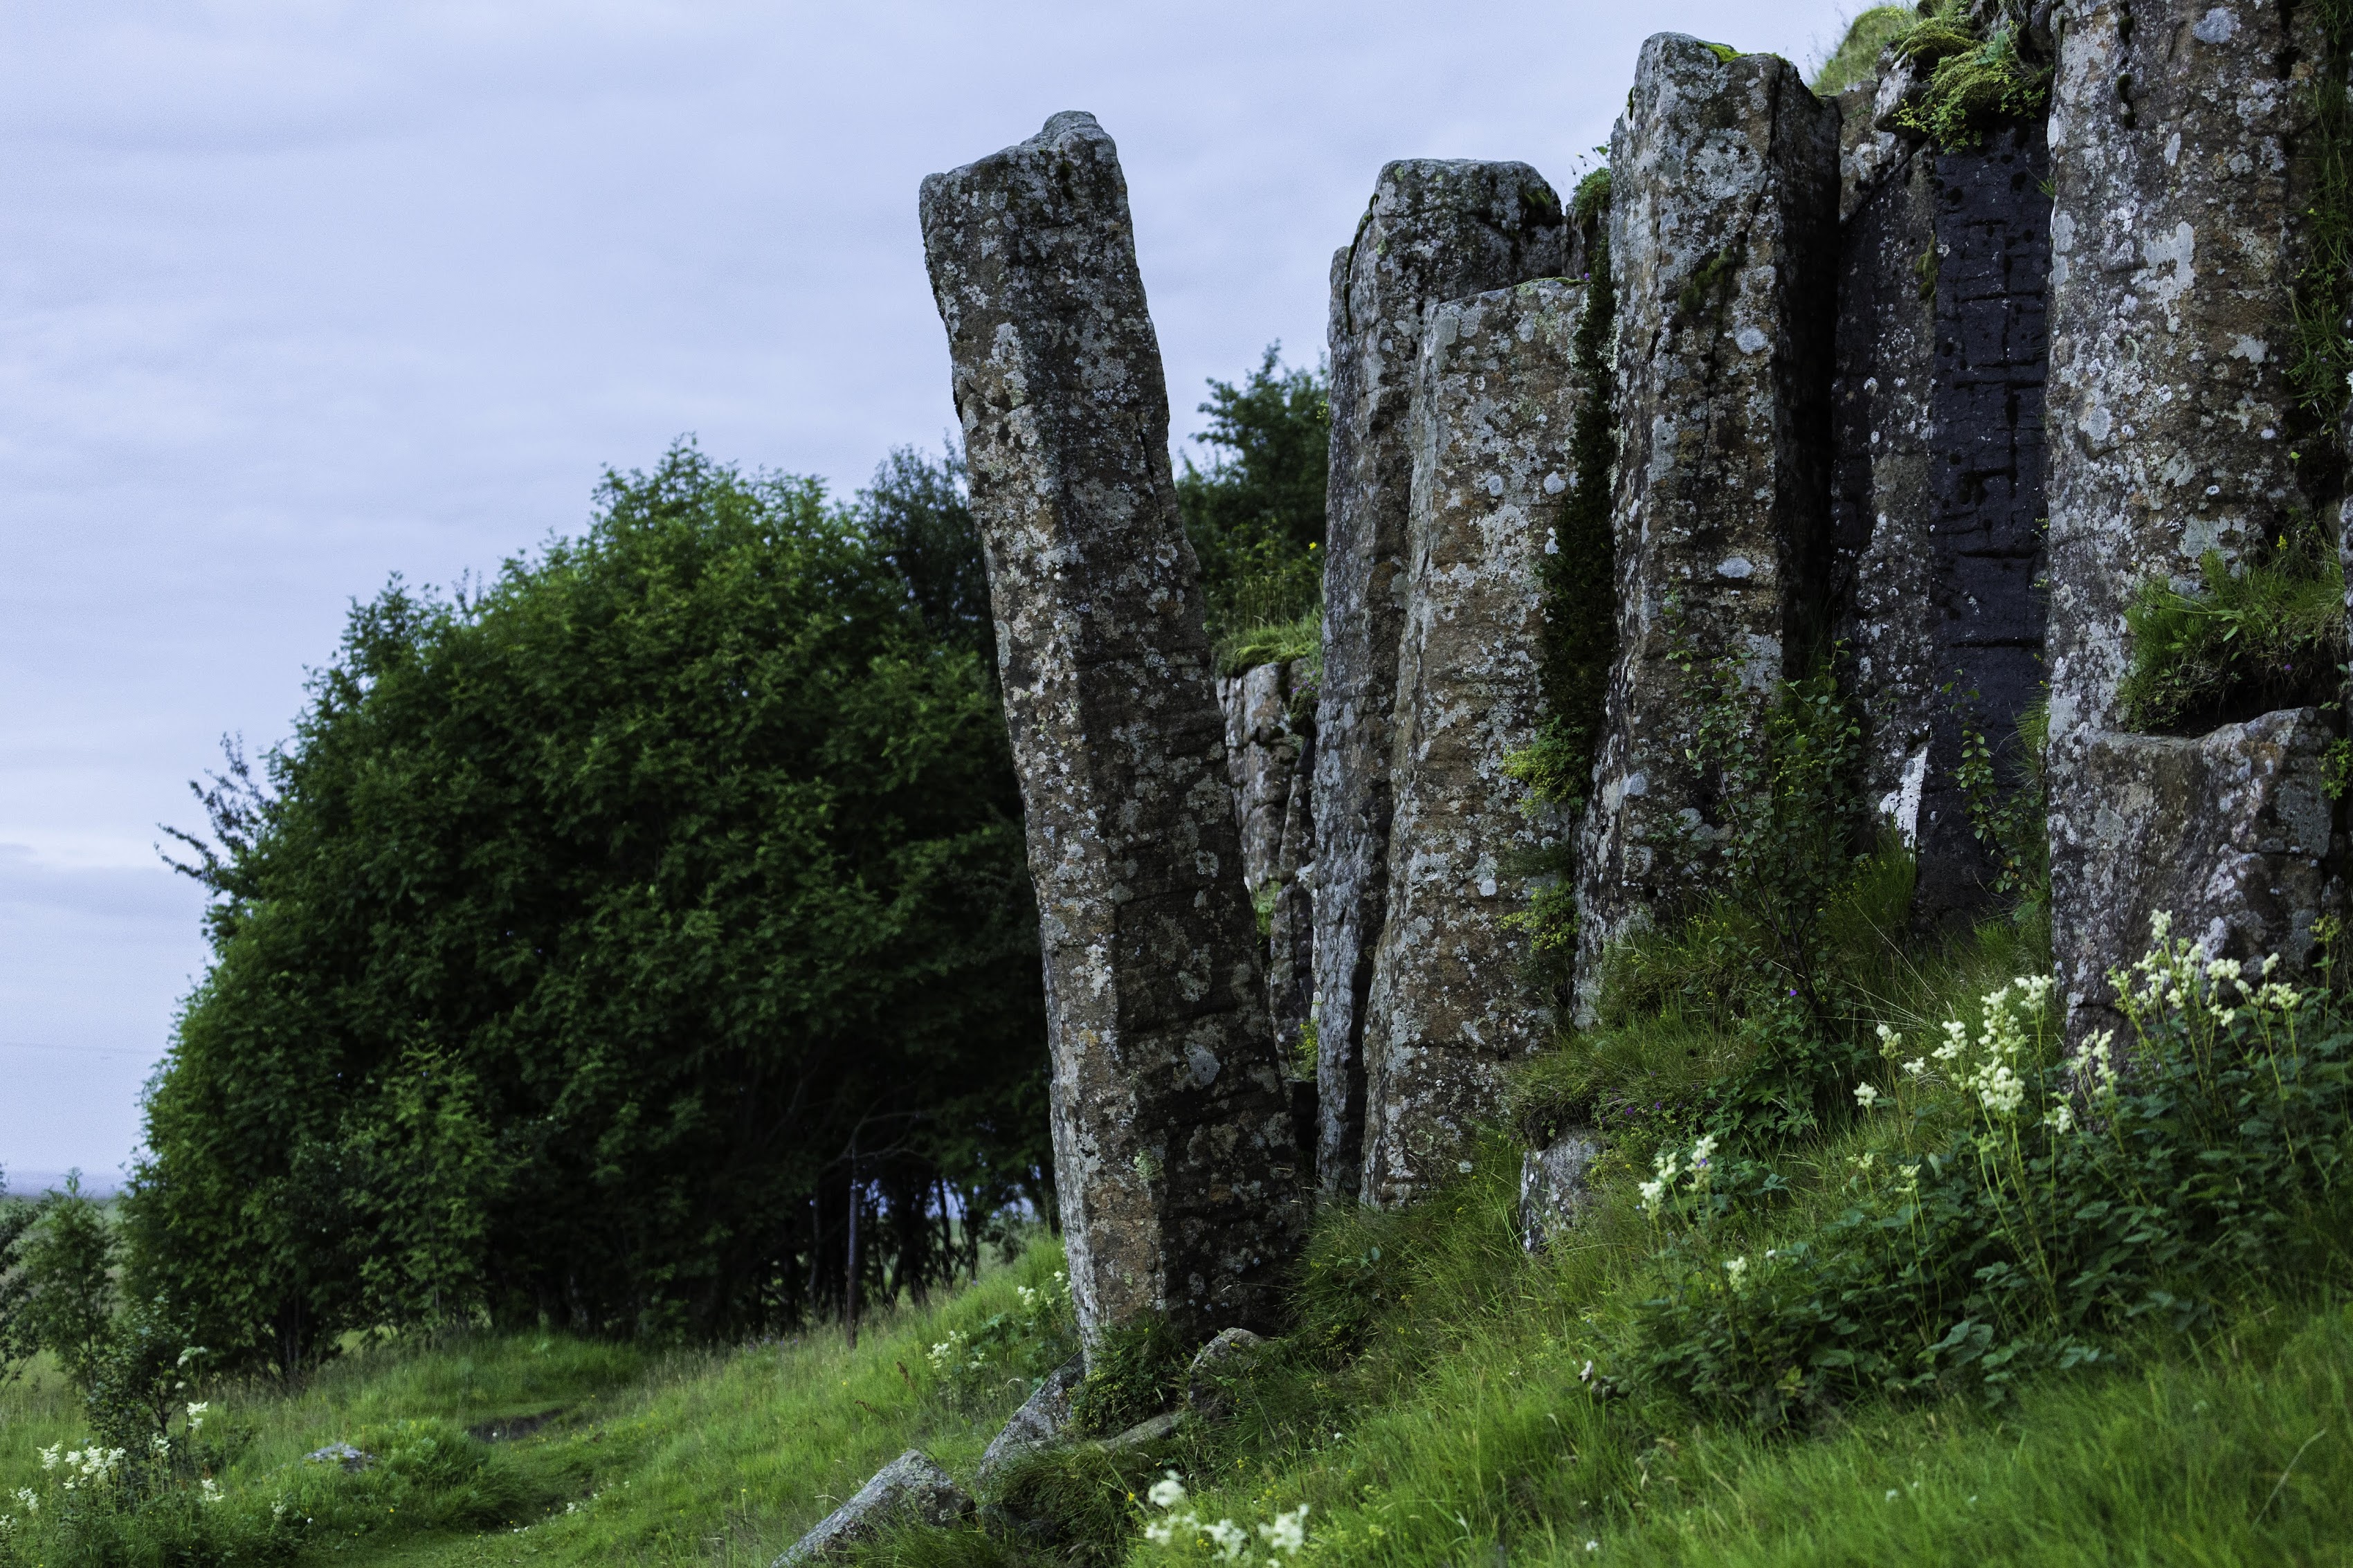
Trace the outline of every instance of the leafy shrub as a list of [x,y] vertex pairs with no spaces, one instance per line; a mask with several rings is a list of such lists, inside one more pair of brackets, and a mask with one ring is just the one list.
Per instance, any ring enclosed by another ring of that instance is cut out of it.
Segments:
[[2333,1258],[2353,1132],[2353,1020],[2323,993],[2286,988],[2171,935],[2160,917],[2152,952],[2117,983],[2136,1038],[2127,1047],[2104,1031],[2061,1061],[2048,975],[2014,980],[1984,995],[1976,1030],[1949,1018],[1935,1047],[1883,1032],[1890,1069],[1854,1089],[1864,1112],[1889,1123],[1881,1144],[1853,1157],[1831,1216],[1791,1234],[1693,1179],[1693,1161],[1665,1155],[1643,1195],[1662,1219],[1682,1222],[1662,1253],[1661,1290],[1640,1309],[1631,1373],[1715,1413],[1779,1426],[1863,1394],[1962,1387],[2000,1401],[2029,1370],[2098,1360],[2123,1329],[2142,1320],[2186,1329],[2211,1321],[2218,1300],[2252,1280],[2307,1278]]
[[2015,735],[2019,754],[2010,787],[2003,788],[2001,759],[1993,742],[1981,731],[1964,725],[1961,763],[1955,772],[1974,836],[1996,865],[1991,890],[1999,897],[2036,903],[2048,902],[2050,879],[2046,758],[2049,735],[2048,695],[2031,704],[2020,719]]
[[2232,566],[2216,551],[2200,559],[2200,588],[2183,590],[2162,579],[2144,583],[2125,613],[2132,659],[2119,692],[2128,724],[2142,731],[2161,732],[2220,722],[2271,709],[2333,699],[2338,666],[2348,656],[2343,570],[2337,552],[2316,528],[2306,523],[2282,536],[2263,558]]
[[1206,470],[1187,458],[1176,481],[1179,510],[1199,568],[1208,629],[1222,667],[1229,671],[1262,660],[1245,650],[1271,639],[1287,650],[1301,646],[1297,626],[1312,619],[1319,640],[1330,422],[1327,382],[1318,371],[1280,368],[1278,345],[1270,345],[1260,366],[1238,384],[1209,380],[1209,400],[1199,405],[1210,425],[1198,438],[1222,451]]

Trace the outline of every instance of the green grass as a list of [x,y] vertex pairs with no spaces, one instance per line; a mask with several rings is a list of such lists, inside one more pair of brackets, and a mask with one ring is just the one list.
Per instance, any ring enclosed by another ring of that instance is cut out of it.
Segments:
[[2184,591],[2163,580],[2147,581],[2126,613],[2132,660],[2118,692],[2132,727],[2155,733],[2244,718],[2265,710],[2333,699],[2347,648],[2344,573],[2336,550],[2311,529],[2301,529],[2295,541],[2283,537],[2266,558],[2232,567],[2215,551],[2200,558],[2199,588]]
[[1214,659],[1219,674],[1232,677],[1261,664],[1308,660],[1313,675],[1321,676],[1323,608],[1318,605],[1292,618],[1251,621],[1215,638]]
[[[304,1561],[434,1564],[530,1563],[765,1564],[892,1458],[914,1446],[965,1475],[1028,1386],[1013,1384],[950,1401],[924,1353],[953,1328],[973,1332],[1059,1267],[1059,1246],[1048,1244],[928,1309],[904,1308],[866,1324],[855,1352],[832,1327],[783,1343],[711,1352],[650,1352],[553,1332],[462,1336],[352,1353],[289,1394],[267,1386],[215,1394],[211,1432],[241,1426],[249,1436],[220,1479],[227,1511],[262,1519],[278,1500],[313,1522],[301,1532]],[[41,1480],[37,1448],[82,1439],[77,1402],[54,1374],[40,1368],[0,1392],[0,1498]],[[385,1464],[353,1478],[301,1456],[340,1440],[379,1453],[430,1442],[442,1452],[440,1466]],[[521,1421],[540,1423],[501,1441],[474,1437]]]
[[1831,97],[1876,79],[1879,57],[1885,45],[1907,29],[1916,18],[1916,13],[1907,5],[1877,5],[1860,12],[1850,23],[1841,43],[1818,69],[1810,88],[1820,97]]

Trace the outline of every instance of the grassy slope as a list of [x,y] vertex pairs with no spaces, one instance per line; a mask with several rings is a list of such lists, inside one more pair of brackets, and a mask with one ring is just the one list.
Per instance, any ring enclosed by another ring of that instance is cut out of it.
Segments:
[[[966,1471],[1021,1394],[1009,1387],[966,1413],[941,1401],[923,1351],[952,1327],[969,1327],[1011,1305],[1016,1286],[1057,1266],[1056,1248],[1046,1247],[931,1309],[906,1309],[868,1327],[855,1353],[832,1329],[786,1343],[720,1352],[650,1354],[556,1334],[480,1336],[418,1351],[377,1351],[330,1367],[292,1397],[262,1391],[216,1396],[216,1419],[248,1426],[254,1436],[222,1479],[234,1506],[289,1498],[321,1521],[310,1536],[315,1553],[353,1563],[765,1563],[881,1466],[910,1446],[923,1445],[945,1465]],[[471,1428],[554,1413],[535,1431],[479,1447],[501,1518],[473,1520],[433,1488],[398,1496],[380,1521],[358,1507],[359,1486],[301,1456],[333,1441],[381,1446],[402,1422],[438,1417]],[[37,1447],[80,1438],[74,1402],[52,1377],[37,1376],[0,1391],[0,1497],[37,1479]]]
[[[1421,1215],[1326,1226],[1317,1259],[1348,1278],[1310,1321],[1332,1331],[1332,1300],[1378,1300],[1352,1328],[1365,1346],[1345,1364],[1305,1355],[1258,1380],[1241,1421],[1196,1439],[1184,1463],[1207,1517],[1256,1521],[1308,1500],[1314,1560],[1354,1563],[1488,1563],[1589,1561],[1780,1564],[1914,1563],[2340,1563],[2353,1561],[2353,1306],[2343,1297],[2253,1306],[2211,1341],[2156,1344],[2130,1369],[2047,1381],[1999,1416],[1958,1404],[1852,1413],[1840,1428],[1794,1442],[1699,1426],[1672,1410],[1597,1403],[1576,1373],[1608,1333],[1648,1229],[1623,1209],[1605,1209],[1578,1247],[1551,1259],[1522,1259],[1509,1236],[1509,1163],[1498,1158]],[[950,1301],[871,1327],[854,1353],[832,1332],[723,1353],[649,1355],[554,1335],[501,1336],[353,1359],[294,1395],[222,1400],[256,1435],[227,1479],[232,1494],[322,1500],[345,1483],[299,1455],[426,1415],[473,1426],[562,1411],[545,1426],[492,1447],[515,1517],[480,1527],[420,1496],[376,1524],[343,1512],[311,1537],[318,1558],[351,1563],[765,1563],[891,1456],[918,1443],[965,1475],[1015,1392],[965,1414],[944,1406],[922,1353],[932,1341],[1009,1306],[1014,1284],[1054,1266],[1044,1248]],[[34,1447],[76,1435],[71,1403],[50,1379],[0,1393],[0,1491],[31,1479]],[[1012,1562],[975,1538],[953,1560]]]

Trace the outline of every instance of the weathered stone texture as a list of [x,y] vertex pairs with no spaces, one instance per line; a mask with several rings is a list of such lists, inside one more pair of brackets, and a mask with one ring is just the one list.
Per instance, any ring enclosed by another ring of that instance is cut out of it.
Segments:
[[1413,374],[1426,321],[1440,302],[1564,272],[1569,242],[1558,196],[1534,170],[1521,163],[1415,160],[1388,163],[1353,241],[1333,261],[1330,330],[1332,435],[1328,499],[1324,680],[1318,710],[1314,814],[1318,839],[1314,939],[1315,990],[1320,996],[1318,1176],[1327,1194],[1353,1194],[1359,1186],[1365,1092],[1363,1014],[1387,900],[1390,733],[1403,608],[1399,595],[1412,466],[1407,426]]
[[[1290,1061],[1313,1005],[1313,886],[1315,852],[1312,803],[1314,679],[1308,660],[1263,664],[1218,681],[1219,700],[1224,716],[1229,771],[1243,847],[1245,882],[1252,905],[1268,929],[1267,979],[1269,1004],[1280,1057]],[[1314,1148],[1313,1114],[1303,1148]]]
[[1363,1202],[1383,1206],[1406,1203],[1452,1173],[1478,1129],[1501,1114],[1505,1068],[1540,1046],[1551,1026],[1548,1007],[1521,980],[1526,938],[1506,923],[1530,905],[1529,858],[1566,828],[1554,817],[1523,813],[1524,786],[1505,773],[1506,760],[1533,742],[1546,712],[1537,664],[1546,617],[1538,569],[1573,487],[1605,479],[1576,472],[1569,442],[1585,392],[1573,367],[1573,340],[1587,296],[1583,286],[1550,279],[1442,304],[1424,330],[1412,403],[1412,479],[1390,776],[1394,791],[1384,921],[1364,1016],[1363,1052],[1367,1075]]
[[2270,0],[2177,6],[2147,0],[2088,0],[2072,8],[2061,40],[2049,129],[2055,192],[2052,218],[2048,573],[2054,947],[2071,1003],[2097,1005],[2107,968],[2138,955],[2147,929],[2126,931],[2085,897],[2125,898],[2127,888],[2172,886],[2176,849],[2140,831],[2108,831],[2096,825],[2115,807],[2100,755],[2122,722],[2117,689],[2128,661],[2123,612],[2141,583],[2154,577],[2192,581],[2199,557],[2211,548],[2232,559],[2282,525],[2298,499],[2287,438],[2293,397],[2286,377],[2298,250],[2291,161],[2318,39],[2315,14]]
[[859,1492],[776,1559],[774,1568],[784,1568],[839,1560],[875,1539],[892,1524],[910,1521],[942,1528],[954,1524],[973,1513],[973,1500],[920,1449],[911,1449],[874,1476]]
[[1523,1248],[1531,1253],[1544,1250],[1577,1224],[1592,1199],[1589,1169],[1604,1152],[1604,1144],[1591,1129],[1577,1128],[1565,1131],[1545,1148],[1524,1154],[1520,1183],[1519,1216]]
[[1830,359],[1838,240],[1839,114],[1808,92],[1795,67],[1771,55],[1724,58],[1698,39],[1662,33],[1644,43],[1628,110],[1613,133],[1610,245],[1619,310],[1616,363],[1620,446],[1613,517],[1619,574],[1618,650],[1608,693],[1602,750],[1580,848],[1579,1008],[1594,1002],[1601,955],[1611,942],[1706,886],[1702,858],[1712,807],[1688,756],[1697,708],[1677,654],[1733,660],[1758,700],[1804,656],[1827,583]]
[[2048,255],[2047,152],[2039,124],[1992,132],[1976,149],[1943,152],[1878,130],[1873,89],[1842,95],[1842,231],[1832,402],[1835,452],[1831,490],[1838,635],[1852,656],[1851,677],[1865,729],[1865,787],[1883,816],[1919,854],[1915,915],[1928,923],[1987,900],[1997,867],[1975,835],[1957,777],[1967,728],[1989,738],[2013,788],[2020,757],[2009,740],[2040,689],[2042,622],[2039,592],[2043,485],[2042,392],[2047,358],[2044,312]]
[[1072,1421],[1071,1397],[1083,1375],[1083,1359],[1073,1359],[1048,1375],[988,1444],[976,1469],[976,1481],[986,1490],[996,1476],[1008,1465],[1026,1455],[1049,1447],[1060,1440]]
[[1856,182],[1842,230],[1831,390],[1833,452],[1830,508],[1838,589],[1836,630],[1852,655],[1851,676],[1865,733],[1864,787],[1884,819],[1916,843],[1942,662],[1926,607],[1933,600],[1933,387],[1936,345],[1934,277],[1936,203],[1929,156],[1899,143],[1891,155],[1878,146],[1895,138],[1872,131],[1868,89],[1841,98],[1847,135],[1867,131],[1879,155],[1873,176]]
[[1084,1334],[1165,1311],[1179,1333],[1204,1337],[1223,1325],[1274,1325],[1282,1270],[1302,1238],[1294,1140],[1266,1013],[1258,936],[1248,900],[1193,557],[1179,523],[1169,463],[1163,369],[1135,263],[1124,183],[1113,142],[1090,115],[1064,112],[1029,141],[923,184],[921,214],[934,290],[951,346],[955,390],[990,584],[1010,742],[1024,795],[1029,866],[1039,904],[1051,1056],[1052,1131],[1071,1285]]
[[2310,708],[2279,710],[2190,739],[2096,731],[2077,750],[2074,785],[2086,808],[2053,823],[2053,901],[2069,911],[2076,963],[2105,958],[2103,971],[2063,970],[2063,982],[2084,998],[2073,1010],[2074,1031],[2123,1026],[2105,970],[2127,966],[2149,947],[2152,916],[2168,913],[2175,934],[2202,942],[2211,957],[2258,961],[2277,952],[2290,977],[2307,975],[2315,923],[2340,904],[2342,850],[2324,786],[2324,751],[2337,732],[2331,715]]
[[1241,840],[1245,887],[1255,907],[1278,876],[1286,809],[1302,742],[1289,722],[1290,665],[1270,662],[1218,680],[1218,694],[1224,720],[1228,765]]

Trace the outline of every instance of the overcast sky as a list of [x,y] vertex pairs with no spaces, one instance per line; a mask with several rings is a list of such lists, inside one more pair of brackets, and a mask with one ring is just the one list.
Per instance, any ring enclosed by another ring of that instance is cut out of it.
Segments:
[[156,823],[198,824],[186,787],[231,731],[260,749],[284,737],[350,606],[395,574],[444,586],[582,524],[602,468],[650,466],[683,433],[718,458],[860,485],[892,445],[937,445],[953,421],[943,335],[924,280],[914,205],[919,179],[1030,135],[1056,110],[1091,110],[1120,144],[1179,437],[1198,429],[1203,378],[1241,374],[1274,339],[1300,363],[1322,351],[1329,254],[1347,240],[1381,162],[1408,155],[1527,160],[1566,193],[1623,102],[1641,37],[1667,26],[1813,63],[1835,38],[1836,4],[231,4],[13,0],[0,11],[0,1161],[19,1190],[70,1165],[112,1179],[138,1142],[137,1096],[203,963],[199,889],[159,868]]

